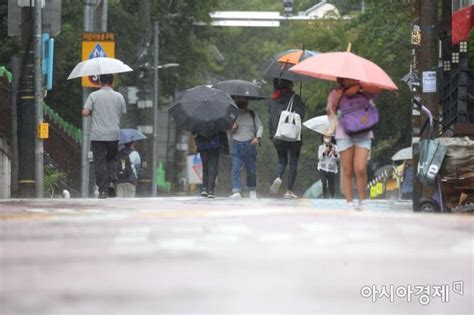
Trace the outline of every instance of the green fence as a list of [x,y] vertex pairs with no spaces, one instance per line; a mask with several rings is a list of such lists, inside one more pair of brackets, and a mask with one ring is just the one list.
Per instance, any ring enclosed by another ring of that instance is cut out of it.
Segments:
[[[45,103],[43,101],[43,108],[44,112],[51,120],[62,128],[64,132],[70,136],[75,142],[81,144],[82,140],[82,131],[78,128],[64,120],[61,116]],[[12,80],[12,73],[4,66],[0,66],[0,77],[5,76],[10,83]]]
[[57,113],[45,103],[43,103],[43,109],[45,114],[55,123],[60,126],[63,131],[67,134],[77,143],[81,144],[82,140],[82,133],[81,129],[78,128],[64,120],[61,116]]
[[5,68],[4,66],[0,66],[0,77],[5,76],[8,80],[10,83],[12,80],[12,73]]

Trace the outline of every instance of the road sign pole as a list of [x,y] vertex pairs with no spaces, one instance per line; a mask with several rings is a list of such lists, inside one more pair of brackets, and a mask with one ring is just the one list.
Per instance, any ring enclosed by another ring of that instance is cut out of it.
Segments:
[[[412,62],[413,70],[422,81],[420,86],[417,85],[414,97],[430,110],[433,116],[437,119],[439,118],[438,101],[438,88],[435,83],[434,90],[429,88],[427,77],[424,73],[436,71],[438,62],[438,37],[437,33],[438,13],[438,0],[412,0],[412,13],[414,32],[412,36],[418,34],[419,38],[416,40],[413,48],[414,58]],[[421,110],[413,110],[412,123],[412,133],[414,138],[412,142],[413,158],[413,209],[418,212],[420,208],[419,200],[426,195],[432,194],[423,187],[417,177],[420,154],[419,149],[419,141],[426,138],[428,133],[426,129],[423,134],[421,127],[428,118],[421,116]],[[437,135],[439,130],[435,129]]]
[[157,189],[156,170],[158,162],[158,124],[159,112],[158,114],[159,106],[159,23],[155,21],[154,26],[154,73],[153,114],[153,149],[151,171],[151,195],[155,198],[157,195]]
[[101,32],[107,32],[108,16],[108,0],[102,0],[102,4],[101,19]]

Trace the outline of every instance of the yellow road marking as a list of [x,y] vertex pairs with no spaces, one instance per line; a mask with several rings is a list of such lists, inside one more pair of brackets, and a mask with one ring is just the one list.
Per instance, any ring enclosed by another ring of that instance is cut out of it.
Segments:
[[23,221],[32,220],[45,220],[50,218],[54,216],[53,214],[45,213],[30,213],[26,214],[23,213],[19,214],[0,214],[0,221],[18,221],[25,220]]

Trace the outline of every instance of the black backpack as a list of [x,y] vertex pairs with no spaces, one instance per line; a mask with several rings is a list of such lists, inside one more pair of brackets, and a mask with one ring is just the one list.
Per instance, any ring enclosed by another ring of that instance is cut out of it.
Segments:
[[136,179],[133,170],[131,162],[129,155],[131,151],[124,149],[118,153],[118,163],[117,172],[118,182],[125,183],[134,183]]

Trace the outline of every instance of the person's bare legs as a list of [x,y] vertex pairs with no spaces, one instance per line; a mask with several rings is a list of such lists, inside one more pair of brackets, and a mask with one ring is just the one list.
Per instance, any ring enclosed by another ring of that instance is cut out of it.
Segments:
[[352,202],[353,198],[352,187],[352,179],[354,172],[353,165],[354,167],[354,146],[341,152],[340,153],[341,162],[342,166],[343,178],[343,188],[345,197],[347,202]]
[[359,203],[366,199],[367,174],[367,169],[369,150],[365,148],[354,146],[354,155],[353,159],[354,163],[353,167],[356,177],[357,186],[359,197]]

